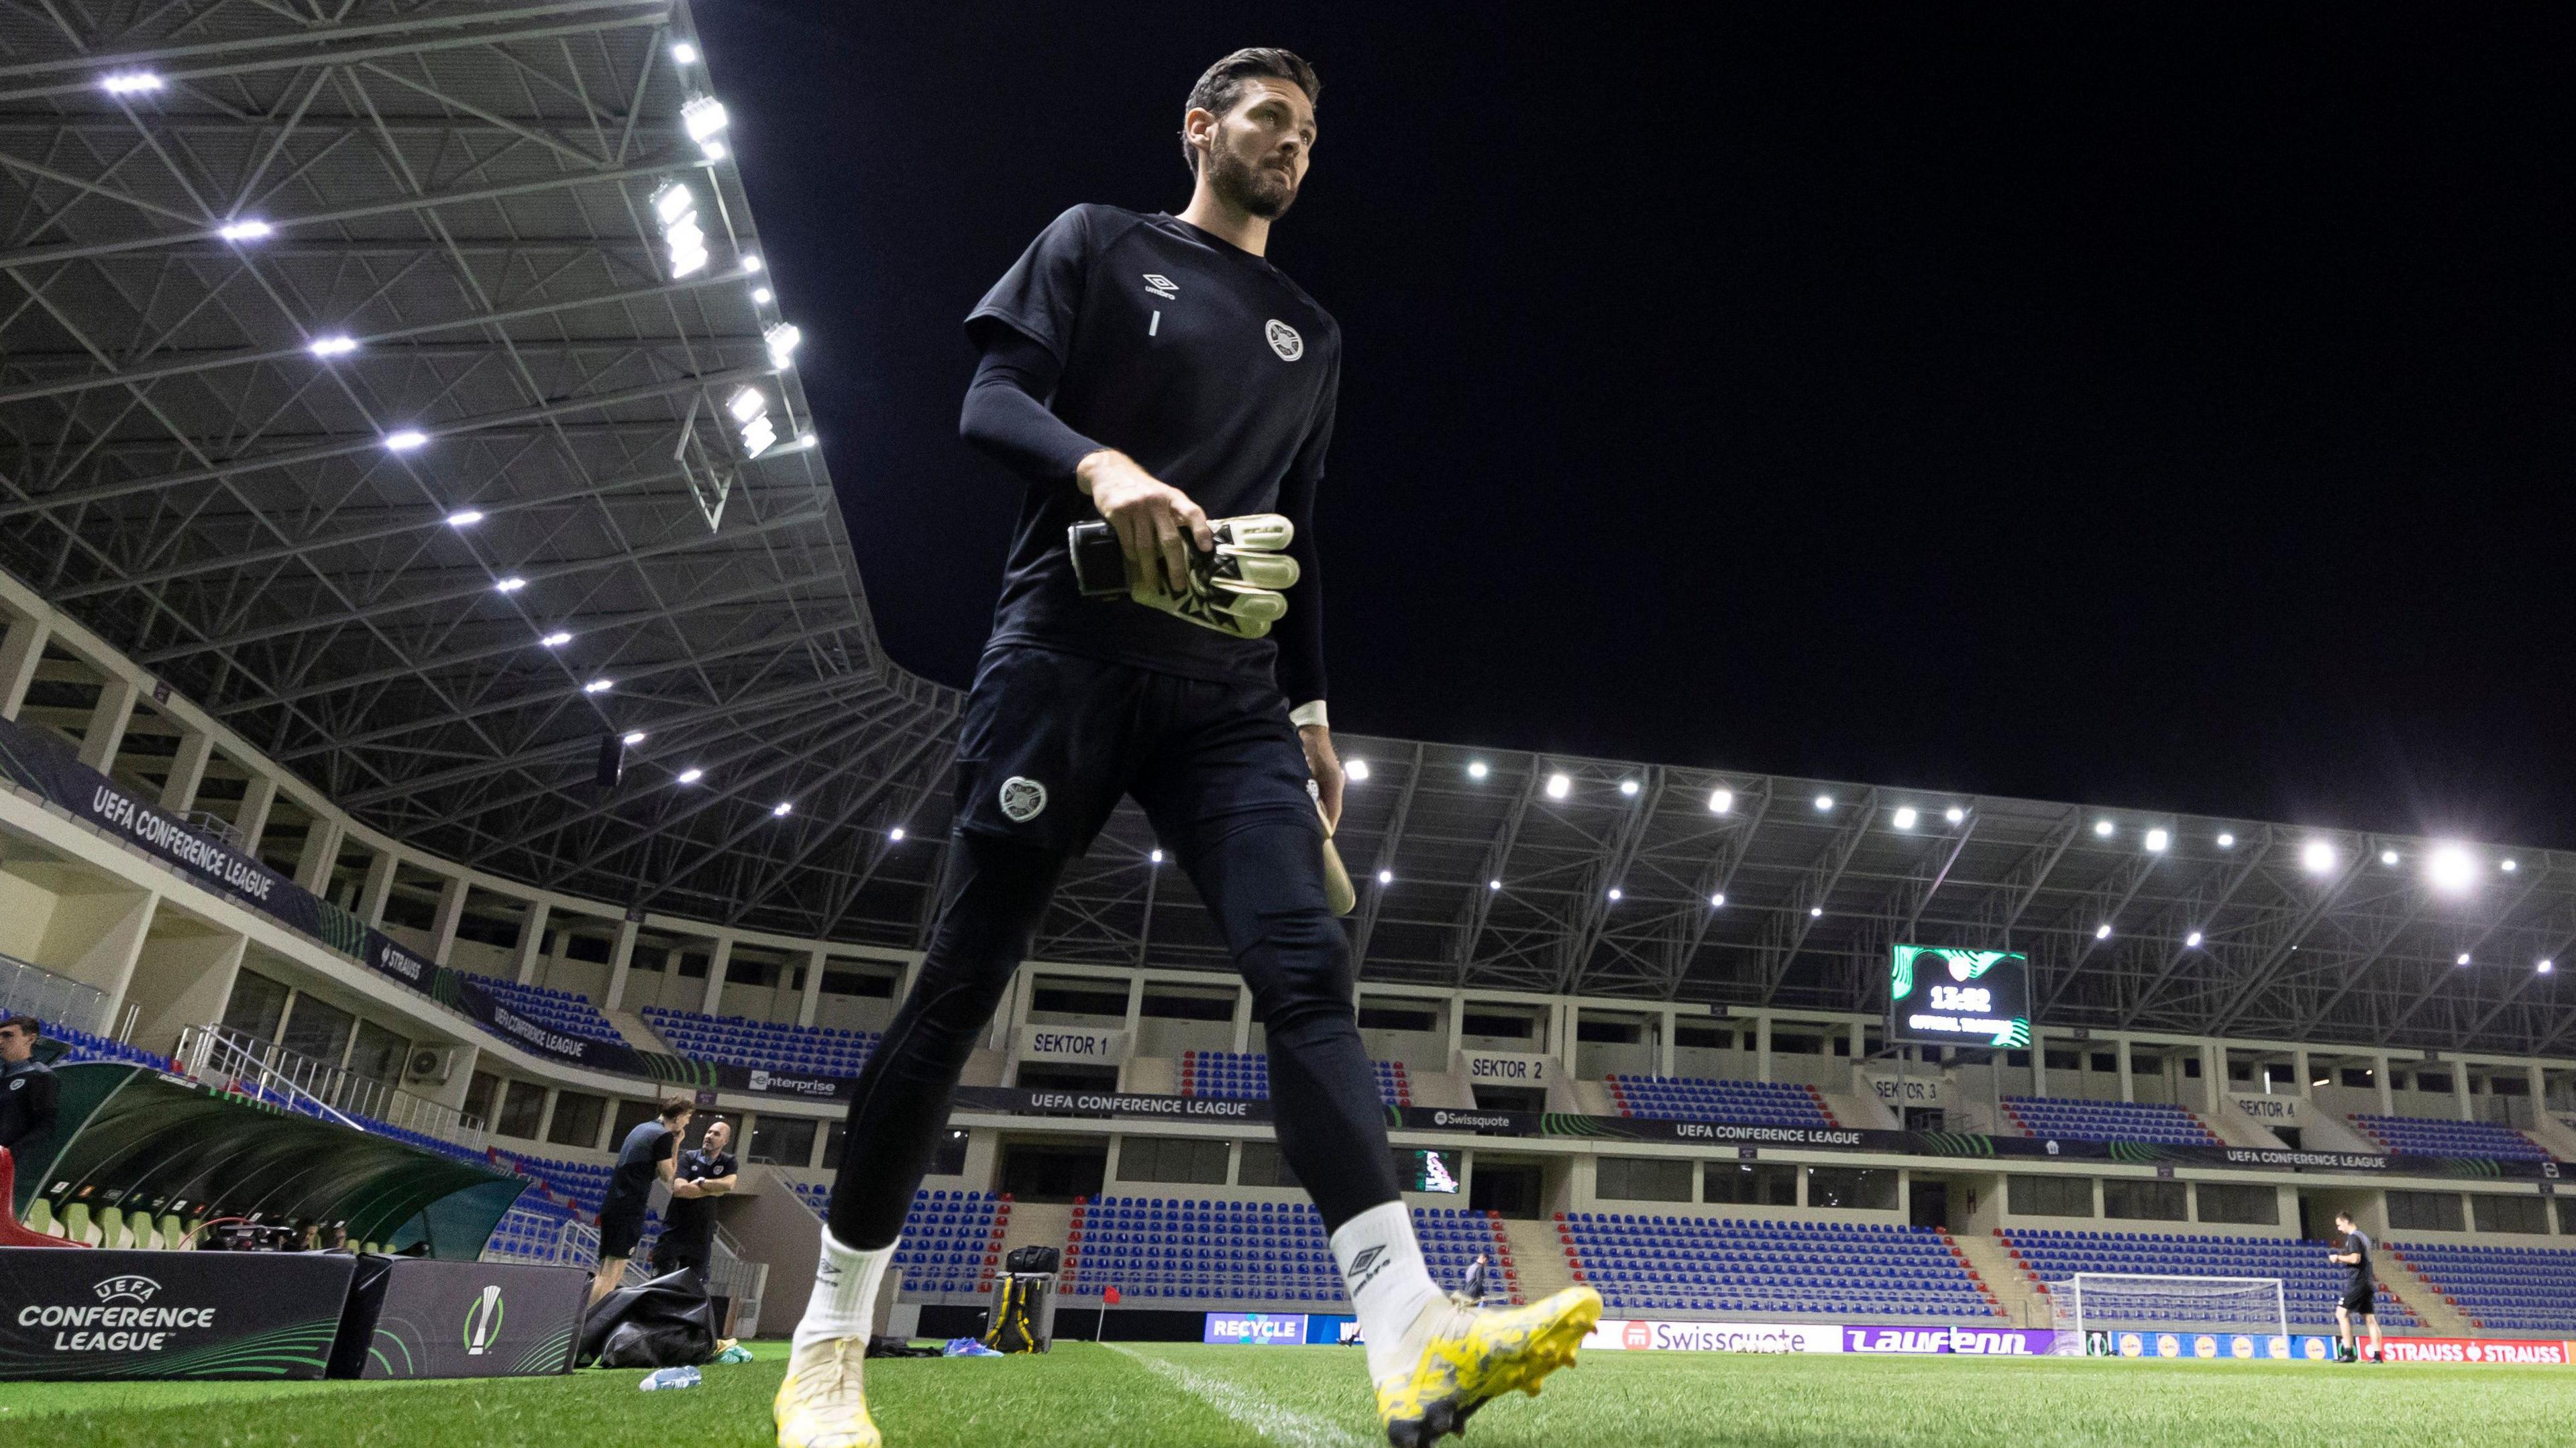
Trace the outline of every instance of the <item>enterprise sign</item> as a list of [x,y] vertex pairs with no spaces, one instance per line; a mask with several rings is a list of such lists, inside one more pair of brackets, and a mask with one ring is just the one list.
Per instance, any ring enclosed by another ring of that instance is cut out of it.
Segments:
[[2021,1049],[2030,1045],[2026,956],[2012,952],[1964,950],[1899,944],[1892,948],[1890,988],[1894,1040],[1916,1044],[1955,1044]]

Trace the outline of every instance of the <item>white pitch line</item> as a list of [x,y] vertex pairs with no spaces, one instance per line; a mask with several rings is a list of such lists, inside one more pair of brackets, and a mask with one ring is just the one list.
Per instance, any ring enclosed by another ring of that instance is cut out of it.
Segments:
[[1171,1381],[1225,1415],[1251,1429],[1266,1439],[1296,1448],[1372,1448],[1369,1443],[1324,1420],[1293,1411],[1236,1384],[1192,1372],[1176,1363],[1139,1353],[1119,1344],[1104,1344]]

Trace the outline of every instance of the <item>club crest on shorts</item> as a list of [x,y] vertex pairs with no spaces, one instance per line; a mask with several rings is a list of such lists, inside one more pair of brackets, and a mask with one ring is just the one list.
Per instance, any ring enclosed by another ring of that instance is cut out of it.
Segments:
[[1265,336],[1274,351],[1285,361],[1296,361],[1302,356],[1303,346],[1302,337],[1292,326],[1278,319],[1269,319],[1265,326]]
[[1005,780],[999,788],[998,801],[1002,812],[1014,822],[1025,823],[1037,817],[1048,804],[1048,792],[1043,783],[1016,774]]

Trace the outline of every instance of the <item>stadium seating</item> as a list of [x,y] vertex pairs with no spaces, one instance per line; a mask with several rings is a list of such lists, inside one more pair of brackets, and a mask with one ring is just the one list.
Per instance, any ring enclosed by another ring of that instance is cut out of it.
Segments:
[[[1000,1247],[1013,1208],[1010,1196],[970,1191],[917,1189],[892,1264],[904,1270],[904,1288],[917,1292],[977,1292],[989,1288],[1000,1267]],[[792,1192],[818,1215],[826,1213],[830,1189],[822,1184],[790,1183]]]
[[2053,1097],[2007,1096],[2002,1100],[2006,1115],[2029,1136],[2074,1141],[2107,1141],[2217,1147],[2225,1144],[2189,1111],[2173,1105],[2113,1102]]
[[586,995],[515,982],[497,977],[470,974],[466,976],[489,992],[498,1004],[526,1019],[563,1034],[612,1042],[624,1042],[624,1038],[615,1025],[593,1005]]
[[554,1196],[586,1216],[595,1218],[613,1171],[609,1166],[521,1155],[494,1149],[487,1157],[494,1164],[532,1180]]
[[2533,1248],[2440,1244],[2389,1244],[2386,1248],[2417,1273],[2481,1331],[2576,1334],[2576,1251]]
[[116,1062],[167,1070],[171,1063],[167,1057],[158,1056],[128,1044],[67,1027],[53,1026],[46,1029],[46,1038],[62,1042],[67,1048],[55,1064],[66,1065],[88,1062]]
[[2534,1141],[2515,1129],[2487,1123],[2357,1113],[2351,1119],[2358,1128],[2392,1154],[2543,1162],[2551,1158]]
[[1619,1115],[1633,1118],[1819,1128],[1831,1128],[1839,1125],[1814,1087],[1799,1084],[1610,1074],[1604,1080]]
[[[1194,1097],[1269,1100],[1268,1063],[1266,1054],[1249,1052],[1185,1051],[1181,1057],[1177,1094]],[[1403,1106],[1413,1104],[1407,1068],[1400,1062],[1377,1061],[1373,1063],[1381,1098],[1386,1104]]]
[[[2349,1268],[2326,1262],[2327,1243],[2271,1237],[2183,1235],[2018,1228],[1996,1232],[2003,1245],[2041,1287],[2080,1272],[2140,1275],[2280,1278],[2283,1284],[2284,1306],[2293,1329],[2332,1327],[2335,1307],[2349,1278]],[[2390,1330],[2419,1328],[2420,1320],[2382,1282],[2380,1320]]]
[[1070,1297],[1097,1297],[1113,1286],[1125,1302],[1148,1307],[1164,1301],[1228,1301],[1254,1304],[1297,1303],[1321,1310],[1342,1302],[1342,1276],[1324,1234],[1324,1219],[1306,1202],[1233,1202],[1145,1197],[1104,1197],[1074,1204],[1072,1229],[1066,1234],[1063,1291]]
[[1879,1317],[1991,1319],[2002,1315],[1999,1303],[1970,1269],[1942,1229],[1905,1226],[1579,1212],[1557,1215],[1558,1234],[1577,1280],[1593,1284],[1611,1310]]
[[720,1017],[648,1006],[639,1012],[675,1053],[695,1059],[828,1077],[856,1078],[881,1037],[878,1033],[794,1025],[735,1016]]

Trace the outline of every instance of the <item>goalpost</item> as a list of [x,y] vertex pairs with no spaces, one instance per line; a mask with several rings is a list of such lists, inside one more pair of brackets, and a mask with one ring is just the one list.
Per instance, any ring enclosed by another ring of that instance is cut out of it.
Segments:
[[2200,1277],[2080,1273],[2048,1284],[2053,1327],[2073,1334],[2072,1343],[2090,1344],[2089,1333],[2109,1336],[2109,1350],[2116,1355],[2118,1334],[2135,1333],[2148,1337],[2169,1332],[2186,1337],[2207,1334],[2226,1340],[2239,1334],[2264,1340],[2264,1355],[2287,1355],[2290,1337],[2282,1279],[2265,1277]]

